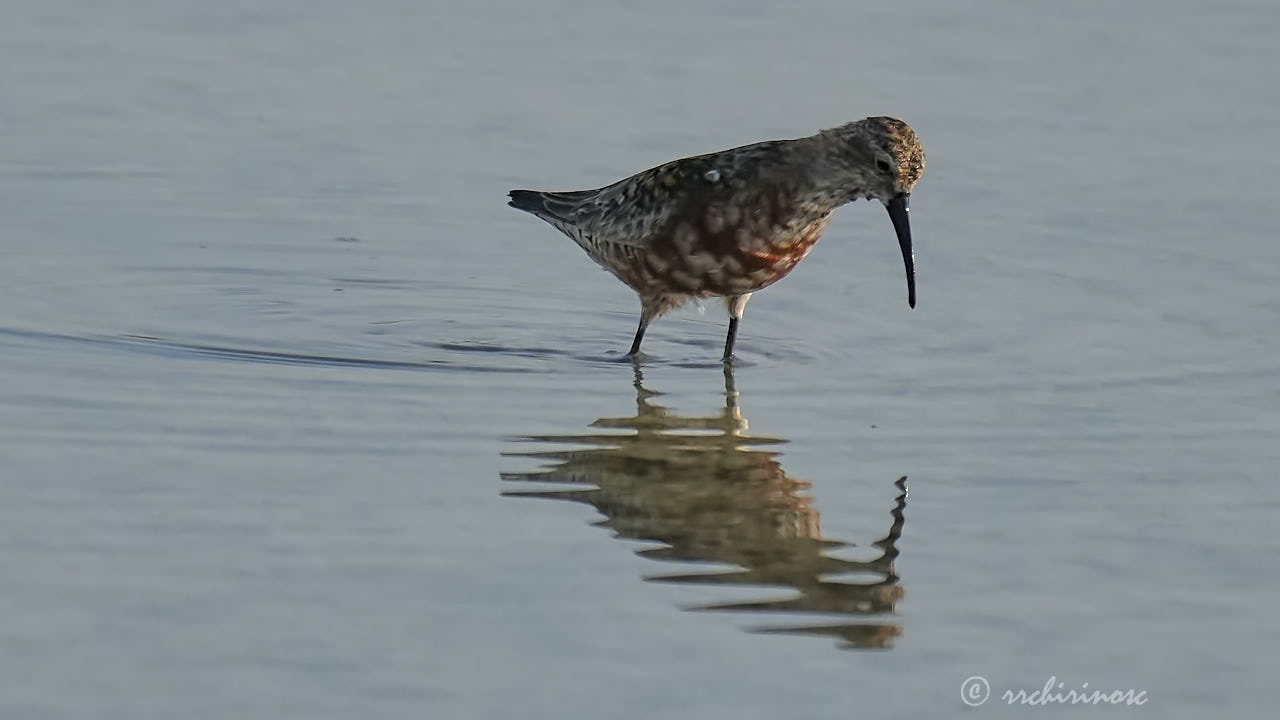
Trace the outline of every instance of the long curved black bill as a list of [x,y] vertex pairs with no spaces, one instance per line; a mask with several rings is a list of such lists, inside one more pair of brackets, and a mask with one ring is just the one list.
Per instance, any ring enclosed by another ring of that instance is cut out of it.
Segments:
[[916,303],[915,274],[909,216],[909,193],[900,193],[892,198],[886,205],[890,217],[898,239],[904,262],[907,278],[909,307],[914,308]]

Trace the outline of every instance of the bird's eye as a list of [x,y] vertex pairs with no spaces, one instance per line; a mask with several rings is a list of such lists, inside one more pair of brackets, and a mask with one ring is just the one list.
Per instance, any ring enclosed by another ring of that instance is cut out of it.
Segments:
[[892,169],[890,162],[887,159],[881,158],[876,160],[876,168],[882,172],[889,173]]

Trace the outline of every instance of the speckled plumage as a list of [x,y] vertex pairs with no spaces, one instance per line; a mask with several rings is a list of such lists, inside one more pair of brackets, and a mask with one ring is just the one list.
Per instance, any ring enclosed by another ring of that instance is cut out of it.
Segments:
[[769,141],[669,162],[599,189],[567,192],[510,191],[510,205],[538,216],[574,240],[594,260],[638,293],[643,313],[630,353],[637,353],[646,328],[653,319],[695,297],[725,297],[731,314],[724,359],[731,360],[737,323],[751,294],[785,277],[821,237],[835,208],[861,197],[882,199],[891,214],[907,266],[910,304],[914,307],[914,274],[907,217],[909,193],[924,172],[924,151],[913,129],[893,117],[871,117],[794,140]]

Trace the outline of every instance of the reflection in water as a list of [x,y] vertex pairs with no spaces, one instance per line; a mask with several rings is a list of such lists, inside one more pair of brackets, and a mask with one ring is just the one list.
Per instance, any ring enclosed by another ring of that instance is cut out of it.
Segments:
[[[542,472],[502,474],[505,481],[566,484],[573,488],[507,492],[503,495],[568,500],[590,504],[606,517],[598,524],[612,529],[619,537],[657,542],[664,546],[640,551],[640,555],[658,561],[717,563],[734,567],[729,571],[703,571],[646,577],[657,582],[790,588],[798,592],[785,598],[699,606],[692,610],[818,613],[861,618],[818,625],[784,625],[753,628],[753,632],[813,634],[836,637],[847,648],[888,648],[902,631],[899,624],[886,620],[904,593],[893,566],[904,521],[906,477],[896,480],[897,496],[886,536],[874,544],[880,555],[866,562],[831,557],[827,551],[849,545],[821,538],[819,514],[803,491],[809,483],[788,477],[778,461],[779,453],[756,448],[781,443],[786,440],[745,435],[747,423],[739,407],[731,369],[726,369],[726,406],[713,417],[682,417],[650,402],[657,393],[644,389],[638,366],[636,370],[637,413],[629,418],[601,418],[591,425],[607,432],[596,434],[522,437],[522,441],[570,445],[588,448],[506,454],[540,459],[548,463]],[[850,575],[873,579],[854,582]]]

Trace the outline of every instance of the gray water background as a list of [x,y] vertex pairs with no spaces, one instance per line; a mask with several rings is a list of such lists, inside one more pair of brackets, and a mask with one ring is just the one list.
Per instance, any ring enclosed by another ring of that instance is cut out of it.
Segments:
[[[1272,2],[722,3],[7,2],[0,12],[0,718],[1121,717],[1271,717],[1275,707],[1280,497],[1280,246],[1274,200],[1280,176],[1280,12]],[[909,311],[896,244],[883,210],[861,202],[843,209],[809,260],[749,306],[730,389],[716,360],[725,328],[722,306],[686,310],[653,326],[641,375],[619,358],[635,328],[635,297],[552,229],[503,205],[509,187],[591,188],[672,158],[774,137],[794,137],[869,114],[897,114],[921,133],[930,165],[912,200],[921,303]],[[1052,675],[1069,687],[1146,690],[1143,707],[1006,707],[1001,691],[1041,688]],[[987,677],[993,698],[972,711],[960,701],[962,680]]]

